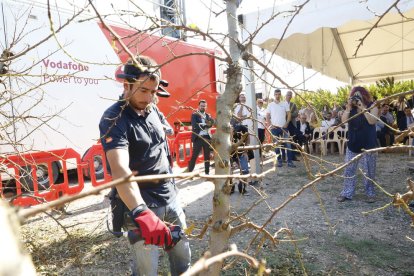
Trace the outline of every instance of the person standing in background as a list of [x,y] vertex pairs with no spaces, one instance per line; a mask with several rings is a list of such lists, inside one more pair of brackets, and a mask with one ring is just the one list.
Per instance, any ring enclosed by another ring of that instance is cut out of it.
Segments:
[[[274,141],[277,141],[277,138],[281,138],[288,139],[289,135],[287,127],[290,120],[290,110],[289,106],[286,101],[281,101],[281,89],[276,89],[274,93],[275,98],[273,102],[269,103],[266,113],[266,124],[269,128],[273,136]],[[292,161],[291,143],[284,143],[285,147],[287,150],[287,157],[288,167],[294,168],[295,166]],[[279,146],[275,150],[277,157],[277,167],[283,167],[282,161],[281,150]]]
[[404,96],[400,96],[398,99],[391,102],[390,107],[392,107],[392,111],[395,111],[397,124],[399,130],[404,130],[406,126],[406,117],[404,111],[404,109],[408,106]]
[[289,122],[288,125],[289,132],[291,136],[294,136],[295,135],[297,131],[296,127],[296,123],[299,112],[297,107],[295,103],[291,102],[293,96],[293,92],[292,91],[288,91],[286,94],[286,101],[289,106],[291,117]]
[[241,92],[238,99],[240,103],[236,103],[235,107],[234,108],[234,113],[238,118],[240,120],[240,124],[248,128],[249,128],[249,120],[251,119],[247,119],[251,116],[251,113],[247,107],[246,104],[246,94],[243,92]]
[[191,117],[192,133],[191,139],[193,144],[193,149],[191,158],[189,162],[188,169],[189,173],[193,171],[199,154],[201,150],[203,150],[204,160],[205,174],[209,175],[210,165],[210,152],[211,138],[208,129],[212,127],[214,123],[214,119],[212,118],[210,114],[206,113],[207,106],[207,102],[204,100],[200,100],[198,110],[193,113]]
[[[263,99],[258,99],[257,102],[257,117],[258,133],[258,137],[261,145],[263,143],[265,139],[265,134],[266,114],[266,110],[264,106],[264,102]],[[262,150],[260,147],[260,156],[262,156]]]
[[[286,94],[286,101],[289,106],[290,110],[291,117],[289,122],[288,125],[289,136],[293,137],[299,134],[298,131],[298,129],[296,127],[296,123],[299,111],[295,103],[291,102],[292,96],[293,98],[293,93],[292,91],[288,91]],[[294,151],[292,151],[292,160],[294,161],[298,161],[296,157],[296,152]]]

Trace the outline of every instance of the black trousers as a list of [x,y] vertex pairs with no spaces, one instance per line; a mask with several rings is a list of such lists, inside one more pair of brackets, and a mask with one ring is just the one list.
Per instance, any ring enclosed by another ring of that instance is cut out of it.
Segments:
[[[262,143],[263,145],[263,143],[265,139],[265,129],[262,129],[258,128],[258,137],[261,145]],[[259,151],[260,156],[262,156],[262,148],[260,148]]]
[[196,163],[197,158],[203,148],[204,161],[205,171],[206,174],[209,174],[210,164],[210,144],[211,140],[209,136],[202,136],[197,138],[193,142],[193,149],[191,158],[189,162],[188,169],[189,173],[193,171]]
[[390,146],[392,146],[394,142],[394,135],[391,129],[390,129],[386,126],[379,131],[377,131],[377,137],[380,143],[381,148],[382,147],[386,147],[387,146],[386,141],[386,135],[388,134],[390,138]]
[[402,131],[406,129],[407,129],[407,123],[406,118],[407,118],[404,112],[405,111],[397,111],[396,115],[397,125],[399,130]]
[[298,130],[295,125],[291,122],[290,121],[287,128],[289,132],[289,133],[290,136],[294,136],[298,134],[298,132],[297,134]]
[[[295,139],[301,132],[297,128],[292,122],[289,122],[288,126],[287,128],[289,132],[289,136],[294,138],[293,140],[295,141]],[[297,158],[294,156],[298,153],[296,151],[292,151],[292,154],[293,158]],[[296,147],[293,145],[291,146],[292,150],[296,150]],[[284,151],[282,151],[282,156],[284,156]],[[296,125],[296,122],[295,123]]]
[[295,142],[302,146],[305,145],[307,145],[309,141],[309,137],[305,137],[305,135],[301,132],[299,131],[297,135],[295,136],[294,141]]
[[260,143],[263,143],[265,139],[265,129],[262,129],[258,128],[258,136]]

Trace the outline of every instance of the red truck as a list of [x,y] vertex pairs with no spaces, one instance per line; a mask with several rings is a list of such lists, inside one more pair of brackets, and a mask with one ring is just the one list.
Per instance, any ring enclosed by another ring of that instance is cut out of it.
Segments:
[[[1,114],[6,114],[16,120],[5,130],[13,136],[0,146],[0,163],[3,168],[1,172],[0,193],[4,193],[7,181],[12,178],[25,179],[31,186],[48,187],[55,184],[60,174],[66,175],[68,170],[77,169],[90,177],[89,168],[93,167],[94,173],[98,179],[103,176],[104,155],[91,153],[91,148],[95,150],[99,137],[98,124],[103,111],[116,100],[122,92],[122,82],[115,77],[122,65],[129,57],[104,26],[96,21],[75,21],[40,45],[11,61],[8,69],[10,74],[1,77],[3,83],[19,90],[18,97],[10,97],[10,101],[0,106]],[[214,55],[217,54],[214,50],[193,45],[181,40],[137,32],[124,26],[112,24],[112,28],[122,39],[132,53],[150,56],[162,65],[162,77],[169,82],[168,90],[172,95],[168,98],[160,98],[159,107],[171,125],[176,127],[176,134],[190,123],[192,108],[197,108],[199,99],[204,99],[208,102],[209,112],[215,115],[215,103],[218,95],[216,79],[219,71]],[[16,56],[49,35],[50,25],[45,7],[39,7],[3,0],[1,12],[5,22],[4,26],[5,48]],[[53,22],[64,22],[73,15],[52,11]],[[19,119],[25,112],[33,117],[47,118],[47,121],[34,119],[29,122]],[[62,152],[66,154],[65,160],[62,159]],[[17,41],[16,34],[21,34]],[[72,191],[77,193],[81,188]]]

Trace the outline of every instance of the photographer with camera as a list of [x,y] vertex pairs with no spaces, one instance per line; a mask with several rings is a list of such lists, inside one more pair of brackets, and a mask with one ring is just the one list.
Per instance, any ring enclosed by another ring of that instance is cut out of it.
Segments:
[[[373,107],[370,111],[360,114],[364,109],[371,107],[374,103],[371,95],[364,87],[356,86],[351,90],[346,109],[342,116],[342,122],[347,120],[353,118],[348,122],[349,126],[349,139],[347,145],[345,162],[348,162],[364,150],[372,149],[376,147],[376,129],[375,125],[377,120],[378,112],[378,107]],[[375,199],[374,185],[372,181],[375,177],[377,153],[369,153],[363,155],[361,159],[350,164],[345,168],[344,175],[344,187],[339,197],[337,198],[338,202],[343,202],[352,199],[355,191],[356,181],[356,172],[359,164],[366,177],[364,179],[365,189],[368,203],[373,203]],[[354,118],[351,117],[358,115]]]

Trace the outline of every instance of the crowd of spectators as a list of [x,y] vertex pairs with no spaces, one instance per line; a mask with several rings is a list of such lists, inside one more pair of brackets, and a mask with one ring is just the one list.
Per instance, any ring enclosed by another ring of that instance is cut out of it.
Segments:
[[[342,123],[342,116],[345,109],[345,105],[339,105],[335,103],[331,107],[327,104],[323,106],[322,110],[318,110],[309,101],[306,106],[298,110],[292,109],[292,102],[291,104],[292,93],[288,90],[285,100],[286,104],[290,104],[291,110],[291,121],[288,126],[289,134],[295,141],[301,145],[306,146],[311,139],[315,129],[318,127],[321,133],[326,133],[330,127],[339,126],[344,129],[347,128],[348,122]],[[403,97],[399,97],[398,99],[390,102],[385,102],[378,106],[380,112],[378,118],[376,125],[377,141],[377,145],[383,147],[389,146],[394,144],[396,134],[398,130],[403,131],[414,126],[414,118],[412,112],[414,105],[414,99],[407,100]],[[265,112],[266,108],[272,101],[271,99],[268,104],[265,99],[259,99],[261,113]],[[267,122],[259,117],[259,125],[262,133]],[[261,119],[264,123],[260,123]],[[260,133],[260,136],[264,135]]]
[[[242,145],[248,145],[253,136],[253,121],[257,122],[257,128],[256,139],[261,143],[266,143],[266,135],[274,141],[280,140],[284,142],[290,140],[303,147],[309,153],[310,143],[313,139],[331,139],[333,134],[331,130],[335,126],[342,131],[342,138],[352,139],[344,135],[348,132],[348,122],[349,116],[344,116],[348,111],[349,102],[342,105],[335,104],[331,107],[327,104],[320,110],[314,107],[311,102],[307,102],[303,108],[299,109],[293,100],[293,92],[288,90],[284,97],[279,89],[275,89],[273,98],[269,100],[258,98],[256,103],[257,117],[253,117],[252,110],[246,103],[246,95],[242,92],[239,96],[233,108],[232,131],[234,144],[242,139]],[[379,111],[373,118],[373,135],[376,136],[375,146],[382,147],[393,145],[395,140],[395,135],[398,130],[403,131],[414,126],[414,119],[412,112],[414,105],[414,99],[406,100],[403,96],[390,102],[383,102],[380,106],[375,99],[371,100],[370,105],[374,105]],[[287,162],[287,167],[295,168],[293,161],[297,161],[296,155],[298,151],[289,143],[280,144],[275,150],[277,157],[277,167],[283,167],[283,162]],[[240,170],[240,174],[249,174],[249,168],[248,161],[254,158],[252,151],[237,150],[231,154],[233,162]],[[247,181],[241,181],[232,187],[232,194],[237,186],[240,194],[247,194],[246,187]],[[263,157],[260,149],[260,157]]]

